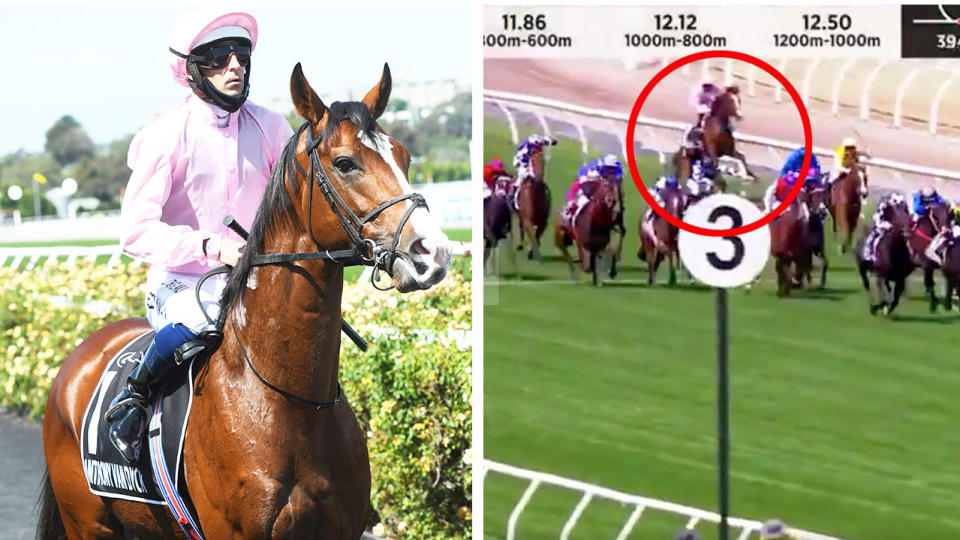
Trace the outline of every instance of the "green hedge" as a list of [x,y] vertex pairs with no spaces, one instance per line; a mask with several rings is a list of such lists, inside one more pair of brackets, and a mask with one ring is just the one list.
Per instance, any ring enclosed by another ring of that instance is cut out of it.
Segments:
[[[471,534],[470,496],[471,484],[471,288],[462,271],[469,261],[459,262],[443,282],[429,291],[406,294],[374,292],[368,283],[345,285],[343,305],[345,316],[371,344],[369,352],[362,353],[345,339],[341,359],[341,381],[367,435],[373,476],[372,503],[375,512],[371,524],[376,532],[399,538],[468,538]],[[98,328],[115,320],[142,315],[145,268],[78,263],[45,265],[28,273],[0,267],[0,404],[41,417],[52,382],[61,363],[81,340]]]

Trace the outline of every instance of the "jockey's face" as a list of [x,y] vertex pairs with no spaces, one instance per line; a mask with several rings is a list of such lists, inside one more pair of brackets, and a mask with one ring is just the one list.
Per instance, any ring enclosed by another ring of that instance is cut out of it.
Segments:
[[[246,69],[245,65],[241,64],[235,53],[231,53],[226,65],[221,68],[200,67],[201,72],[219,92],[231,97],[239,95],[243,90],[246,73]],[[223,45],[232,44],[239,44],[240,41],[226,40],[218,43]]]

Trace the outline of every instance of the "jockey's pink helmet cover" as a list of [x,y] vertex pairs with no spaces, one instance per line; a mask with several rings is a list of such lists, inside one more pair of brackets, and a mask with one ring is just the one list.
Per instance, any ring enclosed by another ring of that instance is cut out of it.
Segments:
[[[256,21],[252,15],[241,12],[233,12],[217,15],[217,12],[190,12],[183,15],[174,27],[170,40],[170,47],[184,54],[188,54],[199,40],[212,30],[227,26],[240,26],[249,33],[251,42],[251,51],[255,49],[257,41],[258,26]],[[189,86],[187,79],[186,60],[170,52],[169,64],[175,81],[184,86]]]

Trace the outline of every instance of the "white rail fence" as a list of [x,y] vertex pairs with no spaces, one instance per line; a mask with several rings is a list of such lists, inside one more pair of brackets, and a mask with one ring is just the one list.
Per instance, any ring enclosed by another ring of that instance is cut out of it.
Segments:
[[[914,67],[898,80],[893,98],[892,126],[903,127],[904,99],[914,80],[920,74],[938,74],[941,78],[936,84],[936,90],[930,102],[926,117],[927,131],[934,136],[945,125],[941,116],[941,104],[946,98],[947,92],[960,78],[960,70],[948,64],[916,63]],[[802,68],[801,97],[805,103],[810,103],[811,83],[815,77],[823,77],[833,81],[829,99],[831,114],[838,116],[842,100],[840,90],[857,85],[858,79],[849,79],[859,61],[861,69],[874,60],[852,58],[841,62],[825,62],[821,59],[782,59],[777,62],[777,69],[783,74],[789,64],[803,63]],[[746,79],[748,96],[757,95],[757,76],[760,71],[753,65],[745,73],[736,71],[734,62],[730,60],[720,62],[707,59],[698,63],[698,67],[694,68],[689,64],[683,67],[684,74],[690,75],[693,69],[698,69],[702,78],[708,78],[711,70],[721,70],[724,84],[731,85],[736,75]],[[879,75],[886,69],[896,69],[899,64],[883,59],[878,59],[859,86],[858,117],[866,121],[870,116],[872,95],[876,102],[874,87]],[[774,89],[774,101],[779,104],[783,99],[783,88],[777,85]],[[669,64],[673,59],[660,57],[659,62],[663,65]]]
[[[518,141],[517,113],[533,114],[547,135],[551,132],[549,118],[555,124],[569,124],[576,128],[575,138],[579,138],[584,156],[589,152],[588,130],[603,132],[616,136],[620,143],[620,150],[625,156],[628,148],[625,138],[625,127],[630,115],[624,113],[592,108],[540,97],[484,89],[484,98],[502,111],[508,123],[515,145]],[[960,172],[917,165],[875,157],[870,157],[863,161],[871,167],[871,185],[884,185],[883,180],[910,181],[933,180],[940,185],[945,180],[960,181]],[[679,135],[689,126],[683,123],[638,116],[637,142],[644,148],[660,152],[662,161],[664,152],[674,152],[679,146]],[[749,134],[737,133],[736,138],[750,163],[778,170],[788,154],[797,148],[798,143],[783,141]],[[813,151],[818,157],[832,158],[832,149],[814,146]]]
[[23,270],[28,271],[34,269],[42,260],[46,263],[60,262],[73,263],[79,259],[89,259],[93,261],[103,256],[109,256],[107,266],[113,266],[124,260],[135,266],[140,265],[140,261],[130,259],[122,254],[119,244],[109,244],[96,246],[60,246],[38,247],[0,247],[0,267],[8,267],[19,268],[25,263]]
[[[489,471],[520,479],[529,481],[528,486],[510,514],[507,525],[506,540],[515,540],[516,536],[517,524],[523,512],[537,490],[542,485],[549,485],[583,493],[580,501],[571,512],[561,531],[560,540],[566,540],[572,532],[586,507],[594,498],[611,500],[633,509],[620,530],[616,540],[624,540],[628,538],[636,524],[646,511],[651,510],[665,512],[682,516],[688,518],[685,528],[693,531],[701,522],[719,524],[721,516],[713,512],[660,500],[621,492],[607,488],[550,474],[525,469],[484,459],[484,479]],[[737,540],[748,540],[753,533],[758,533],[763,525],[760,521],[731,517],[727,520],[732,531],[740,531]],[[838,540],[837,538],[803,530],[790,528],[789,533],[795,538],[802,540]]]

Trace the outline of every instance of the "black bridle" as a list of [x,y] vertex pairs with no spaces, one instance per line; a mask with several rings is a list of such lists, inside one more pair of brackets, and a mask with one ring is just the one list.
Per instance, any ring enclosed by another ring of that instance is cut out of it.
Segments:
[[[306,221],[310,237],[317,249],[313,252],[262,254],[252,256],[251,267],[262,266],[301,260],[324,260],[347,266],[372,266],[371,283],[377,290],[386,291],[394,287],[380,288],[377,283],[382,269],[390,274],[396,258],[400,256],[397,249],[402,231],[414,211],[419,207],[428,208],[425,198],[421,194],[413,192],[394,197],[378,205],[361,218],[356,215],[331,182],[323,166],[317,149],[321,141],[321,137],[314,138],[309,123],[304,123],[298,130],[290,144],[296,145],[303,133],[307,131],[306,152],[310,161],[310,173],[301,166],[294,153],[292,159],[297,169],[297,177],[305,177],[308,185],[308,215]],[[312,224],[312,204],[314,183],[321,192],[349,238],[353,246],[348,249],[331,251],[321,247],[314,236]],[[412,202],[403,215],[390,243],[385,247],[374,240],[363,236],[361,229],[390,207],[405,200]],[[235,320],[230,318],[235,337],[248,366],[265,386],[291,399],[312,405],[317,409],[332,407],[338,404],[343,394],[338,381],[336,398],[325,401],[312,400],[284,390],[267,381],[255,368],[240,339]],[[196,287],[196,298],[208,322],[214,324],[202,307],[199,290],[204,281],[213,275],[230,272],[232,267],[224,266],[209,271],[202,276]],[[341,328],[361,350],[366,351],[368,345],[349,324],[341,319]],[[220,339],[226,322],[227,306],[221,306],[216,326]],[[242,237],[247,238],[247,232],[229,215],[224,223]]]

